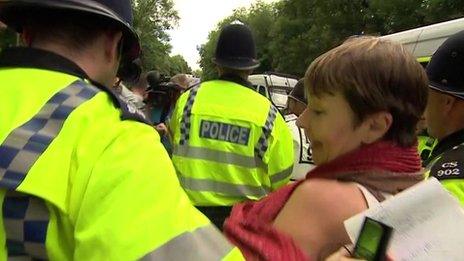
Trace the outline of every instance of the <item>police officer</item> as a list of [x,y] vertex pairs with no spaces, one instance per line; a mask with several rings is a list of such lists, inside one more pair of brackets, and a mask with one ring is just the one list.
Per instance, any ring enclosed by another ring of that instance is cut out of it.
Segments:
[[108,90],[116,76],[120,60],[130,61],[137,57],[140,49],[137,36],[132,27],[131,5],[129,0],[1,0],[0,5],[0,20],[20,33],[27,47],[6,50],[0,54],[0,197],[2,205],[0,232],[0,260],[23,258],[62,260],[178,260],[185,258],[184,251],[188,251],[190,257],[199,260],[208,260],[241,256],[209,221],[191,205],[175,177],[174,169],[156,133],[150,126],[136,121],[141,119],[130,111]]
[[438,139],[438,143],[433,150],[430,156],[426,162],[429,176],[435,177],[455,196],[464,204],[464,73],[464,30],[447,39],[439,48],[432,57],[430,62],[426,68],[429,79],[429,98],[425,114],[427,123],[428,134]]
[[307,97],[305,94],[304,83],[304,79],[300,79],[294,87],[288,97],[287,106],[288,114],[284,117],[286,122],[292,133],[293,138],[294,156],[295,161],[293,171],[291,177],[292,180],[303,180],[308,172],[315,167],[311,154],[310,141],[306,136],[303,129],[299,128],[296,124],[298,116],[307,108]]
[[213,61],[217,66],[220,77],[216,80],[205,82],[183,94],[178,101],[170,123],[170,128],[173,134],[173,161],[181,184],[194,204],[216,224],[221,228],[224,218],[228,215],[232,204],[246,200],[256,200],[288,182],[292,173],[293,157],[292,136],[277,108],[272,105],[269,100],[255,91],[251,83],[247,81],[248,77],[259,64],[256,58],[255,44],[250,29],[242,24],[232,24],[224,27],[220,34]]

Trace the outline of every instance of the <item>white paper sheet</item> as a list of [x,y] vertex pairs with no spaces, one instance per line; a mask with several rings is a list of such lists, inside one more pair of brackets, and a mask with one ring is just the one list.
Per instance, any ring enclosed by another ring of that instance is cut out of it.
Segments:
[[435,178],[431,178],[414,186],[407,190],[383,202],[377,207],[372,208],[345,221],[345,227],[352,241],[355,243],[360,230],[365,216],[378,220],[390,226],[394,229],[388,253],[392,256],[395,261],[410,260],[464,260],[464,211],[457,200],[448,193]]

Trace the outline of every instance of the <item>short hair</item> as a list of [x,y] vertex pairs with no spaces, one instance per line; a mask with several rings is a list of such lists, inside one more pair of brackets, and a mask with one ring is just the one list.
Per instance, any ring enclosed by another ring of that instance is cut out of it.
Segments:
[[426,106],[428,93],[427,77],[423,68],[415,59],[402,45],[376,37],[361,36],[363,37],[350,38],[341,45],[320,56],[311,63],[305,75],[305,85],[311,95],[319,96],[323,94],[332,94],[340,92],[348,102],[355,115],[355,122],[356,126],[362,122],[366,116],[377,112],[384,111],[390,112],[394,121],[383,139],[394,141],[401,146],[412,146],[416,141],[415,131],[417,123],[423,114]]
[[122,31],[121,27],[109,19],[92,14],[81,12],[71,11],[65,10],[58,12],[51,10],[40,10],[40,12],[35,12],[31,11],[25,17],[24,27],[32,33],[32,44],[37,41],[53,41],[62,44],[70,50],[81,51],[91,44],[102,34],[106,32],[113,32]]

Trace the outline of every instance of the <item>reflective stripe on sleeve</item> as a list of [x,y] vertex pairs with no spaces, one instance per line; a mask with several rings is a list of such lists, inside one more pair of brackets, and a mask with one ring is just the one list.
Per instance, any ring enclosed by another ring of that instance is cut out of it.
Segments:
[[180,140],[178,144],[183,145],[187,143],[189,139],[191,123],[191,114],[195,98],[199,89],[200,85],[191,89],[186,103],[184,107],[183,113],[180,124]]
[[255,148],[255,152],[262,160],[268,148],[269,138],[271,134],[272,130],[274,126],[274,122],[278,113],[278,111],[276,107],[270,104],[270,108],[265,124],[262,129],[262,133]]
[[210,192],[221,193],[229,196],[238,197],[248,196],[253,197],[261,197],[265,196],[271,192],[271,189],[263,185],[259,186],[243,185],[224,182],[212,180],[204,179],[198,179],[185,177],[181,175],[178,175],[179,181],[181,185],[184,189],[201,192]]
[[147,255],[140,260],[144,261],[159,260],[219,260],[228,255],[230,251],[234,248],[220,232],[212,224],[207,226],[198,228],[192,232],[186,232],[174,238]]

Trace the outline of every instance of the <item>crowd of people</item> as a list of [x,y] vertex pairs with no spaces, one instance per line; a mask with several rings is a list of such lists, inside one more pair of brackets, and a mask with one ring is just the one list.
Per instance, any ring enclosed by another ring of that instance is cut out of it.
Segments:
[[[449,192],[464,204],[464,41],[464,31],[452,36],[437,50],[425,70],[402,45],[376,37],[364,36],[352,37],[314,60],[288,97],[288,115],[283,116],[270,100],[257,92],[247,78],[259,65],[252,32],[245,24],[232,23],[221,30],[213,60],[220,76],[216,80],[194,83],[184,73],[162,81],[158,72],[140,72],[140,77],[134,77],[120,68],[129,68],[140,55],[140,41],[132,26],[131,0],[80,1],[74,0],[0,0],[0,22],[20,33],[23,46],[3,50],[0,54],[0,194],[2,209],[0,232],[0,260],[23,258],[61,260],[348,260],[350,254],[339,250],[352,243],[343,225],[344,221],[430,177],[436,177]],[[304,144],[295,143],[295,136],[309,140]]]

